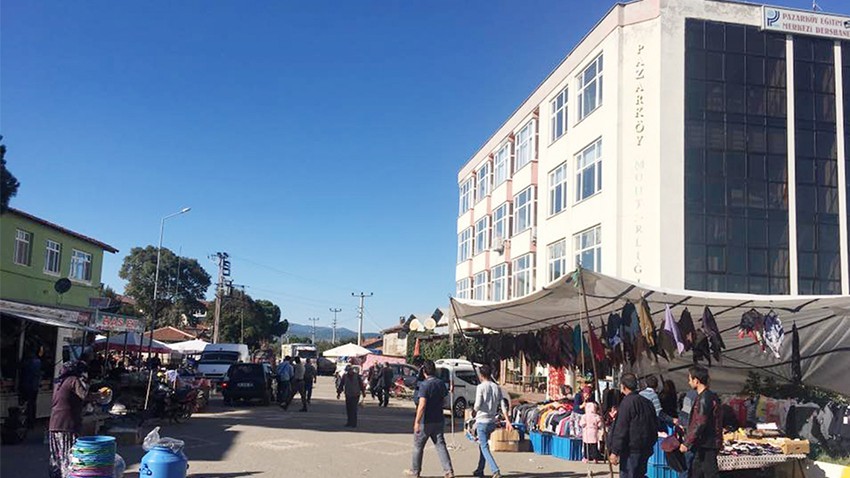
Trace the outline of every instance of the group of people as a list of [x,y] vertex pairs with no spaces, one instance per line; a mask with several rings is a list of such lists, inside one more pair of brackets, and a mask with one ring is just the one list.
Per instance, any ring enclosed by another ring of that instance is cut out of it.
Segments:
[[380,406],[387,407],[389,403],[390,393],[395,383],[394,380],[395,375],[389,364],[378,364],[369,370],[368,377],[371,395],[378,400]]
[[286,356],[283,361],[279,364],[276,372],[277,380],[277,400],[279,404],[284,410],[288,410],[289,407],[296,394],[300,395],[302,406],[300,412],[307,412],[312,398],[313,387],[317,380],[318,373],[316,367],[308,357],[303,364],[300,357],[294,357]]

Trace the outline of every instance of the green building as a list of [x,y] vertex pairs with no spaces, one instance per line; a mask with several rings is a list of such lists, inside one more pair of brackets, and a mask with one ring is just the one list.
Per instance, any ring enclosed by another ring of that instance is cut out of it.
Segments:
[[[119,252],[114,247],[99,241],[19,210],[9,208],[0,218],[0,299],[53,307],[89,308],[89,298],[100,297],[102,269],[104,251],[112,253]],[[58,280],[66,277],[71,283],[70,289],[62,294],[57,293],[54,286]]]

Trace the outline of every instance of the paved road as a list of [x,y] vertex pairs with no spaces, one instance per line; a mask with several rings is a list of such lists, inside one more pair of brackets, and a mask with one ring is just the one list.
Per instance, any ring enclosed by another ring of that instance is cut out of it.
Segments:
[[[345,418],[343,402],[336,400],[331,378],[322,377],[314,394],[313,405],[308,413],[298,412],[295,403],[286,413],[278,407],[247,406],[225,407],[219,398],[214,398],[207,413],[194,415],[187,423],[162,426],[163,435],[178,438],[186,442],[185,452],[190,460],[189,476],[195,478],[276,477],[399,477],[403,469],[410,467],[413,407],[411,403],[394,402],[386,409],[378,407],[370,397],[361,411],[359,428],[355,429],[344,428]],[[550,478],[586,476],[586,465],[525,453],[497,453],[496,458],[505,476]],[[35,432],[28,442],[20,445],[0,447],[0,476],[12,478],[46,477],[47,449]],[[469,476],[477,464],[478,448],[458,432],[447,436],[457,476]],[[144,453],[140,446],[121,446],[118,451],[129,463],[127,478],[138,478],[138,463]],[[430,445],[425,454],[422,477],[441,477],[442,473],[434,450]],[[593,466],[597,477],[607,476],[607,466]]]

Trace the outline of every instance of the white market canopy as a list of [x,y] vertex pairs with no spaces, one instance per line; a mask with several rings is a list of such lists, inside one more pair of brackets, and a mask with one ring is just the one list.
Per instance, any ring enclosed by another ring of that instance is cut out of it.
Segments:
[[325,357],[358,357],[367,355],[372,353],[371,351],[356,344],[348,343],[331,349],[326,351],[322,354]]
[[[647,301],[657,328],[663,329],[665,306],[670,305],[677,320],[684,309],[688,307],[698,328],[704,306],[710,307],[727,348],[723,351],[721,363],[712,362],[710,370],[713,388],[726,392],[740,392],[749,371],[787,381],[791,381],[791,325],[796,323],[800,339],[800,352],[803,383],[850,395],[850,381],[847,377],[850,366],[850,296],[779,296],[682,291],[652,287],[582,270],[588,312],[591,321],[597,328],[610,313],[619,312],[628,300],[636,305],[643,297]],[[500,303],[451,299],[457,318],[504,333],[519,334],[557,325],[584,325],[584,301],[574,275],[567,275],[531,295]],[[753,308],[764,314],[772,309],[782,321],[785,337],[778,360],[770,351],[762,352],[761,346],[748,337],[738,338],[738,328],[742,314]],[[659,358],[657,363],[646,359],[637,362],[633,368],[637,374],[657,373],[682,384],[688,366],[693,363],[691,351],[669,361]]]
[[173,350],[181,353],[186,355],[197,354],[203,353],[204,348],[210,343],[200,339],[193,339],[185,341],[169,344],[169,347]]
[[112,335],[108,340],[105,338],[95,340],[92,348],[96,351],[106,350],[107,346],[111,350],[121,351],[125,348],[125,339],[127,351],[147,353],[150,346],[151,353],[170,353],[171,349],[169,345],[154,339],[151,345],[150,338],[141,336],[141,334],[134,332],[120,333],[122,334]]

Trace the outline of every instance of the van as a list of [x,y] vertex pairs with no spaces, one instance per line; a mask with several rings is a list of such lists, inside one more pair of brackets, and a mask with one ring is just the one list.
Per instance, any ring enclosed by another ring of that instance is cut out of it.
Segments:
[[467,360],[455,359],[441,359],[436,361],[437,376],[449,386],[450,393],[445,399],[443,408],[450,410],[455,417],[463,419],[466,409],[474,406],[477,386],[480,382],[478,378],[477,369],[480,365]]
[[245,363],[250,362],[248,348],[246,344],[220,343],[218,344],[207,344],[202,353],[196,370],[205,378],[217,383],[221,381],[232,364],[241,362]]

